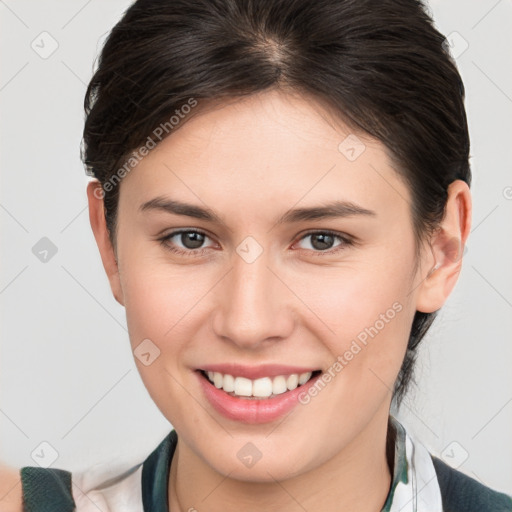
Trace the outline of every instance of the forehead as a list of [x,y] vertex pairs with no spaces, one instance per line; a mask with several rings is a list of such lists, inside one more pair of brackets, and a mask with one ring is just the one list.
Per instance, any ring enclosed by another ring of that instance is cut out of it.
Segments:
[[300,202],[303,207],[321,200],[339,199],[361,203],[373,209],[384,203],[396,203],[401,199],[407,203],[408,191],[393,167],[386,148],[379,142],[363,134],[354,132],[319,103],[306,96],[290,95],[274,90],[207,106],[196,113],[141,160],[135,168],[122,180],[121,202],[127,205],[141,204],[166,193],[179,200],[207,204],[215,210],[215,203],[231,208],[240,215],[249,205],[263,212],[283,204],[291,206]]

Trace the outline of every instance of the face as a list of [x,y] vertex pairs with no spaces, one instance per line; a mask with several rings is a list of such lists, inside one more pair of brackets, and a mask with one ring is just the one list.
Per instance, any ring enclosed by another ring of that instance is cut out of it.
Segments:
[[[152,399],[177,431],[182,445],[216,471],[246,480],[261,481],[303,473],[325,464],[339,453],[355,454],[387,420],[393,385],[403,359],[418,298],[417,260],[410,207],[410,193],[394,169],[382,144],[354,132],[335,120],[313,100],[270,91],[198,113],[156,147],[121,181],[117,236],[118,284],[113,285],[116,296],[125,305],[131,345],[137,356],[135,361]],[[261,462],[251,466],[250,457],[261,457]]]

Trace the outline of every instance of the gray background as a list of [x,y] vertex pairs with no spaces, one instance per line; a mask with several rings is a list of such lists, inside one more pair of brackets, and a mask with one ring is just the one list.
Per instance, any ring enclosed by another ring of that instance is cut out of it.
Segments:
[[[0,392],[0,461],[13,466],[35,465],[38,453],[55,460],[52,466],[72,470],[115,461],[124,466],[144,459],[171,428],[145,391],[130,351],[123,308],[112,298],[89,223],[85,188],[88,180],[78,156],[83,124],[83,98],[95,58],[106,35],[130,3],[125,0],[78,0],[58,1],[0,0],[1,67],[0,72],[1,193],[0,198],[1,251],[0,296],[1,331]],[[429,3],[440,32],[448,36],[467,90],[467,108],[471,132],[474,208],[472,229],[458,285],[423,344],[417,368],[418,388],[409,394],[398,416],[412,434],[453,466],[492,487],[512,494],[512,232],[512,190],[511,155],[512,111],[511,34],[512,4],[506,0],[440,0]],[[33,253],[48,248],[45,262]]]

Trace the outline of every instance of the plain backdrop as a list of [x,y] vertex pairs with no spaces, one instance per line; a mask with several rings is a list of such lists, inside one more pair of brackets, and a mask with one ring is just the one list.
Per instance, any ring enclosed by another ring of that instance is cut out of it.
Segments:
[[[172,428],[148,396],[137,371],[129,345],[124,311],[111,294],[89,223],[85,189],[88,179],[78,156],[83,126],[83,98],[101,43],[131,2],[124,0],[16,0],[0,0],[0,150],[1,180],[0,213],[1,239],[0,304],[1,326],[0,407],[0,461],[16,467],[35,464],[37,452],[54,458],[53,467],[75,470],[114,460],[126,465],[143,460]],[[440,0],[429,3],[439,30],[446,35],[466,86],[466,104],[470,127],[474,209],[473,224],[459,282],[422,345],[416,372],[418,383],[396,415],[430,451],[467,474],[496,489],[512,493],[512,178],[511,166],[512,102],[512,4],[507,0]]]

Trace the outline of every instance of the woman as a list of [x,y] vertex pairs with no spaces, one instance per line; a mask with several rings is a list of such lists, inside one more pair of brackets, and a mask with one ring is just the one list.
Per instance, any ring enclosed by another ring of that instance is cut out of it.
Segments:
[[483,486],[434,457],[390,414],[392,399],[399,405],[411,379],[416,348],[457,282],[471,219],[469,144],[462,81],[444,46],[444,40],[417,0],[177,1],[137,0],[111,32],[86,95],[83,160],[94,179],[87,188],[91,224],[113,294],[126,311],[130,342],[141,377],[153,400],[174,428],[148,458],[119,476],[91,485],[91,475],[31,467],[21,468],[24,510],[182,511],[281,510],[373,511],[512,510],[512,498]]

